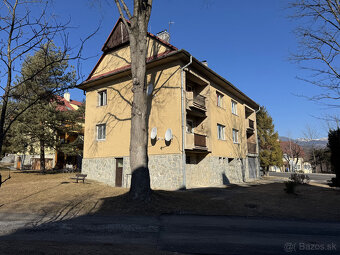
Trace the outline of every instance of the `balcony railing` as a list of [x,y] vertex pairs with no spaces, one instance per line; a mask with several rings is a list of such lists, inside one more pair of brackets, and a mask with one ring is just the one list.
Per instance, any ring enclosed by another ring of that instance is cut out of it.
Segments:
[[196,134],[195,132],[194,137],[194,146],[197,147],[195,146],[202,147],[206,147],[206,136],[204,135]]
[[256,143],[252,143],[248,142],[247,145],[248,149],[248,153],[252,154],[256,154]]
[[193,97],[193,101],[194,105],[198,105],[197,106],[202,108],[206,108],[205,97],[201,95],[197,95]]
[[205,111],[206,109],[206,97],[203,96],[198,94],[199,95],[194,95],[194,94],[191,90],[190,92],[186,92],[186,96],[189,108],[190,107],[195,107],[197,108]]

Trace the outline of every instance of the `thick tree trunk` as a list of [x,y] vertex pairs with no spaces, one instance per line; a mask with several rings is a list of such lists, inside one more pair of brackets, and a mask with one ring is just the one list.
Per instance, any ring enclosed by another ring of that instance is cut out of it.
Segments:
[[148,200],[150,193],[150,179],[148,165],[148,123],[149,119],[148,104],[148,98],[146,92],[146,63],[147,41],[147,34],[145,20],[142,19],[137,21],[132,22],[131,27],[130,40],[131,62],[131,67],[133,87],[133,100],[131,112],[130,152],[130,165],[132,173],[130,195],[132,199],[143,200]]
[[43,173],[44,172],[46,171],[45,160],[45,152],[44,147],[45,149],[45,144],[43,140],[40,140],[40,169]]

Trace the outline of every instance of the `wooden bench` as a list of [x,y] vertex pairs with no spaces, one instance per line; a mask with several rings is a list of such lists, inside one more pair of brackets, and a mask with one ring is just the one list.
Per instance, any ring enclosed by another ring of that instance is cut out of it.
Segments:
[[77,184],[78,182],[78,180],[82,180],[84,184],[85,179],[87,176],[87,174],[76,174],[76,177],[71,177],[71,179],[76,179]]

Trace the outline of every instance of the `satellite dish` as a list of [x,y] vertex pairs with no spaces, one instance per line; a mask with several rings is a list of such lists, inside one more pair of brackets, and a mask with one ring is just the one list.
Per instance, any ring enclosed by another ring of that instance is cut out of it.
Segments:
[[157,127],[153,127],[155,128],[152,128],[151,133],[150,135],[151,139],[155,139],[157,135]]
[[169,142],[170,141],[171,141],[173,137],[172,132],[172,131],[170,128],[166,130],[165,137],[165,141]]

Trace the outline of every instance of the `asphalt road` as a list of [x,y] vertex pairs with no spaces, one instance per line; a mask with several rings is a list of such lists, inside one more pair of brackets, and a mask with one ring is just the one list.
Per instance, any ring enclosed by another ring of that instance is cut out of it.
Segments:
[[[310,174],[306,174],[310,177],[311,181],[317,182],[320,183],[327,183],[328,180],[331,180],[331,178],[335,177],[335,174],[322,174],[312,173]],[[283,177],[288,178],[290,177],[292,173],[284,172],[269,172],[269,176]]]
[[[164,215],[159,217],[139,216],[113,216],[109,217],[99,216],[84,216],[55,222],[52,218],[36,215],[0,214],[0,245],[6,242],[13,242],[13,240],[18,244],[29,241],[37,245],[36,249],[37,253],[44,242],[55,242],[62,246],[71,243],[96,245],[100,254],[101,247],[120,245],[142,245],[152,247],[157,251],[169,251],[184,254],[340,254],[340,223],[330,222],[314,222],[298,220],[280,220],[276,219],[216,216],[170,215]],[[16,247],[10,247],[14,252]]]

